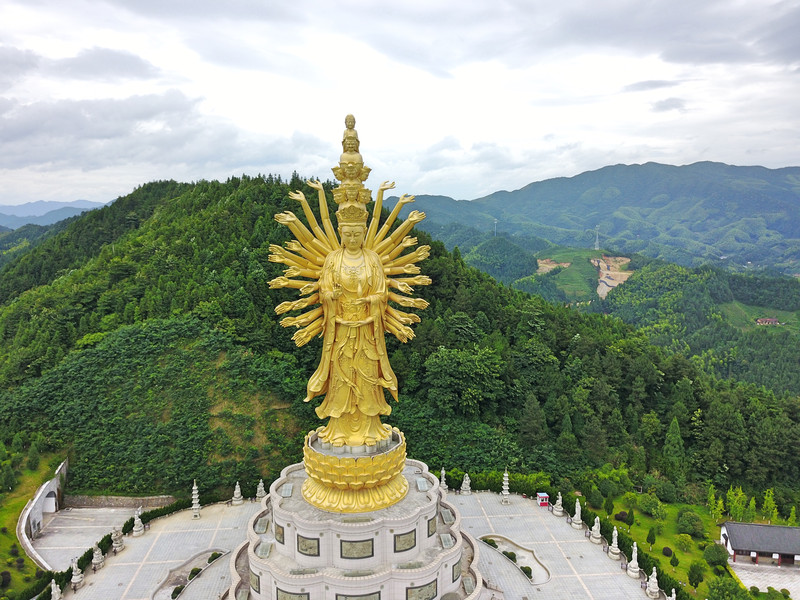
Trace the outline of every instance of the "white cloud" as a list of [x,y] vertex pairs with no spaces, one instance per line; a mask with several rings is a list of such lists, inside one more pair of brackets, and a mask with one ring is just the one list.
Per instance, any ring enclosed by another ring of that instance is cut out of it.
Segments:
[[610,0],[599,4],[584,0],[546,1],[416,0],[268,3],[257,0],[210,1],[116,0],[9,0],[0,6],[0,162],[4,179],[0,203],[59,197],[107,200],[153,178],[198,179],[248,172],[298,173],[327,179],[339,153],[344,114],[355,113],[364,157],[376,181],[395,180],[401,193],[435,193],[471,198],[552,176],[569,175],[613,163],[658,161],[679,164],[708,159],[733,163],[758,162],[771,167],[800,164],[796,99],[800,94],[800,2],[759,0],[667,1]]

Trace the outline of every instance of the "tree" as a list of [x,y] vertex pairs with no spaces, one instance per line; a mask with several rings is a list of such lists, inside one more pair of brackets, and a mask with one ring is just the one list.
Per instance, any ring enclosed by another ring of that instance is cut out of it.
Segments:
[[675,572],[676,568],[679,564],[680,561],[675,553],[674,552],[670,560],[670,563],[673,568],[673,572]]
[[693,544],[693,541],[690,535],[684,534],[678,534],[674,540],[675,546],[680,550],[684,552],[689,552]]
[[27,463],[28,469],[34,471],[38,469],[40,460],[40,453],[37,445],[34,441],[30,446],[27,458]]
[[635,522],[634,508],[630,508],[626,516],[625,522],[628,526],[628,532],[630,532],[632,526]]
[[678,420],[675,416],[671,422],[667,432],[663,448],[663,457],[666,475],[674,482],[683,481],[685,473],[685,462],[686,458],[683,440],[681,436]]
[[787,519],[787,525],[792,527],[797,526],[796,506],[792,506],[790,512],[789,516]]
[[762,504],[762,516],[771,523],[777,521],[777,506],[774,499],[774,490],[771,488],[765,491],[764,496],[764,500]]
[[688,581],[691,586],[697,590],[697,588],[704,579],[704,567],[702,562],[698,561],[691,562],[688,572]]
[[652,551],[652,547],[656,540],[656,534],[655,530],[652,526],[648,532],[646,539],[650,547],[650,551]]
[[740,586],[738,582],[731,578],[727,577],[718,577],[709,582],[709,587],[708,600],[751,600],[747,590]]
[[752,522],[755,520],[756,512],[756,502],[755,497],[752,497],[747,507],[744,512],[743,517],[744,522]]
[[702,520],[697,514],[690,510],[683,510],[679,515],[677,521],[677,529],[679,533],[687,534],[697,538],[702,537],[705,532]]
[[708,488],[707,495],[706,505],[710,511],[714,511],[717,505],[716,500],[716,489],[714,485],[710,484]]
[[605,498],[603,506],[608,518],[614,511],[614,503],[613,499],[610,495]]
[[5,462],[2,467],[2,470],[0,470],[0,488],[4,491],[11,491],[16,484],[16,481],[13,470],[9,462]]
[[703,553],[703,557],[709,565],[713,567],[718,566],[722,567],[726,565],[729,557],[728,551],[722,545],[714,543],[710,543],[705,549]]

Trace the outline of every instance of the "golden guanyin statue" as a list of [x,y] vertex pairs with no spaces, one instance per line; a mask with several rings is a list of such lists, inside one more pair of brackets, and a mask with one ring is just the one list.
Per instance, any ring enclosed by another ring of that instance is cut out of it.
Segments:
[[[404,250],[417,245],[417,239],[405,235],[426,215],[413,210],[402,224],[390,233],[401,208],[414,198],[403,194],[383,225],[380,221],[384,193],[395,185],[385,181],[378,190],[370,222],[367,205],[371,200],[371,191],[363,186],[371,170],[363,164],[353,115],[346,116],[339,166],[332,171],[341,184],[333,190],[338,228],[333,228],[323,187],[318,180],[307,183],[318,191],[321,227],[302,192],[294,191],[289,196],[300,203],[308,223],[308,227],[289,211],[276,215],[276,220],[288,226],[296,238],[284,247],[271,246],[270,260],[288,265],[284,276],[269,282],[272,288],[285,287],[298,288],[303,298],[278,305],[276,313],[316,306],[300,316],[283,318],[281,325],[299,327],[293,338],[299,347],[321,334],[323,342],[319,366],[308,382],[305,402],[324,394],[323,402],[315,409],[318,416],[329,421],[307,437],[304,462],[311,478],[316,477],[314,463],[322,461],[316,489],[309,491],[305,498],[326,509],[347,510],[354,498],[329,498],[325,488],[345,489],[335,483],[327,469],[338,469],[342,460],[357,460],[346,455],[367,455],[376,466],[384,457],[386,447],[405,458],[405,443],[400,432],[380,420],[391,413],[384,389],[397,401],[397,379],[389,363],[384,336],[388,331],[404,343],[415,336],[410,326],[420,318],[392,306],[390,302],[409,308],[425,308],[428,302],[404,295],[413,293],[412,285],[428,285],[430,281],[415,264],[430,255],[428,245],[404,254]],[[379,498],[382,477],[367,469],[361,489],[373,488],[366,498],[356,499],[353,513],[392,503],[389,498]],[[344,487],[359,489],[358,472],[349,463],[343,468],[355,480]]]

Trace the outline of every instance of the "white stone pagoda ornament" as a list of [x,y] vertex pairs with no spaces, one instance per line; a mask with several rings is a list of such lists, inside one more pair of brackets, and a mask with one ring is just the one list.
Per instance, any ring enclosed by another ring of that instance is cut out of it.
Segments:
[[509,475],[507,469],[505,469],[503,477],[501,497],[501,504],[510,504],[509,481]]
[[239,482],[237,480],[235,487],[234,494],[232,500],[232,505],[239,505],[243,504],[244,500],[241,491]]
[[192,496],[192,519],[200,519],[201,517],[200,512],[201,508],[199,500],[199,491],[195,480],[193,481]]

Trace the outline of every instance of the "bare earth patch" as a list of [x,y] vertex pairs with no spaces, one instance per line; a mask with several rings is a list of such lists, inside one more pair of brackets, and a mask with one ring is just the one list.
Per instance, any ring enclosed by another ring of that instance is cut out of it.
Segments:
[[625,257],[612,257],[603,255],[600,259],[595,258],[591,259],[592,264],[598,269],[598,282],[597,293],[600,298],[605,298],[609,291],[627,280],[633,272],[622,269],[630,262],[630,259]]
[[549,272],[558,267],[562,267],[567,268],[572,264],[568,262],[566,263],[560,263],[556,262],[551,259],[547,258],[538,259],[538,265],[537,274],[541,274]]

